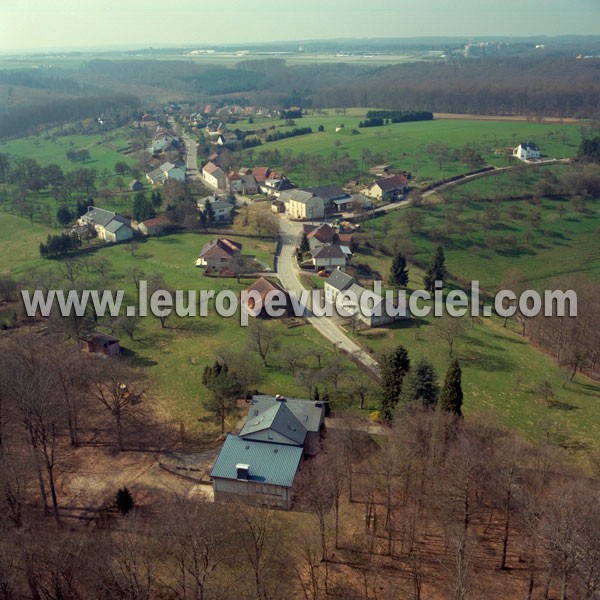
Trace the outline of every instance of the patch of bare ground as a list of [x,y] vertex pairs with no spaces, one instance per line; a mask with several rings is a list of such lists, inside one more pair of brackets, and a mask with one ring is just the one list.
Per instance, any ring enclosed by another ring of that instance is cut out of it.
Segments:
[[522,115],[483,115],[465,114],[443,113],[434,113],[434,119],[443,120],[471,120],[509,122],[526,122],[547,123],[570,124],[581,124],[582,120],[573,118],[551,117],[537,117]]

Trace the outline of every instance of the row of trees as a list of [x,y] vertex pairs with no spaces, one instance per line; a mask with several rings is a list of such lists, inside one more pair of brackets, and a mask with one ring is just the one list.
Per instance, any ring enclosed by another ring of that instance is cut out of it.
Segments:
[[438,405],[444,410],[458,417],[462,416],[463,393],[462,388],[462,373],[458,359],[454,358],[447,371],[441,392],[437,383],[437,376],[432,364],[423,357],[416,364],[412,366],[407,350],[401,345],[379,357],[380,374],[381,378],[380,407],[382,417],[387,423],[392,422],[400,406],[421,406],[425,408],[432,408]]

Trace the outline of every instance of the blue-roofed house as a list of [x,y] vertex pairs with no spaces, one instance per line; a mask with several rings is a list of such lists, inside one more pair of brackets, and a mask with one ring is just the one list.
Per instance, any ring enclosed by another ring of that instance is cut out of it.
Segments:
[[238,435],[228,435],[211,472],[216,501],[241,501],[256,505],[287,509],[291,507],[294,481],[304,455],[310,455],[318,452],[325,411],[323,403],[297,399],[288,399],[281,396],[269,396],[255,395],[252,399],[247,421]]
[[293,485],[303,454],[303,446],[254,441],[233,435],[228,435],[212,469],[211,476],[213,480],[215,501],[240,501],[255,505],[286,509],[291,507]]

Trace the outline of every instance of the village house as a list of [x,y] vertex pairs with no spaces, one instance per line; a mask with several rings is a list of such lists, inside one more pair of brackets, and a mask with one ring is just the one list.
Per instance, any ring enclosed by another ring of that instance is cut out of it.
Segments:
[[202,267],[214,269],[220,269],[230,266],[235,257],[239,257],[241,253],[242,245],[226,238],[211,239],[211,241],[204,245],[195,264],[198,267]]
[[[337,293],[347,292],[352,299],[342,300],[341,305],[349,315],[355,314],[359,320],[369,327],[375,327],[388,325],[400,319],[409,318],[406,302],[401,298],[388,299],[354,282],[345,289]],[[364,293],[368,295],[363,299]]]
[[355,283],[355,279],[340,269],[335,269],[325,281],[324,286],[324,290],[326,302],[330,304],[335,304],[336,299],[340,292],[344,291],[350,287],[351,285]]
[[408,190],[408,178],[403,174],[398,174],[390,177],[386,177],[379,179],[363,190],[362,193],[370,197],[378,200],[392,202],[397,200],[402,197]]
[[173,225],[170,219],[165,215],[161,215],[138,223],[137,230],[145,236],[153,236],[158,237],[166,230]]
[[325,215],[325,207],[323,199],[307,191],[298,189],[283,191],[278,198],[285,203],[287,213],[292,219],[309,220],[322,219]]
[[234,208],[233,204],[216,196],[208,196],[197,201],[197,208],[201,213],[205,211],[207,201],[210,205],[214,215],[214,221],[218,223],[223,223],[231,221],[231,219]]
[[280,177],[271,177],[265,180],[263,184],[260,187],[260,191],[265,194],[271,196],[279,197],[282,191],[297,189],[297,186],[293,183],[284,175]]
[[291,307],[289,293],[282,288],[279,284],[266,278],[261,276],[249,287],[243,292],[247,293],[256,292],[260,297],[260,303],[257,307],[254,297],[253,299],[250,295],[242,305],[245,310],[254,317],[269,318],[271,317],[267,309],[271,306],[275,311],[284,308],[285,312],[280,316],[288,316]]
[[78,219],[78,225],[83,226],[89,225],[94,228],[99,238],[112,243],[130,240],[133,236],[133,231],[129,220],[113,212],[99,208],[89,206],[87,212]]
[[147,180],[153,185],[163,183],[168,180],[185,181],[185,168],[181,166],[178,166],[170,162],[166,162],[146,175]]
[[304,455],[313,455],[319,452],[325,412],[324,403],[295,399],[288,399],[281,396],[257,396],[252,398],[246,422],[238,435],[228,434],[211,471],[215,501],[229,501],[285,509],[291,508],[294,483]]
[[350,195],[340,187],[334,184],[327,184],[318,186],[306,188],[307,191],[323,199],[325,206],[325,212],[333,212],[336,208],[336,201],[350,201]]
[[346,266],[347,260],[351,259],[351,252],[348,247],[330,243],[326,243],[317,248],[312,254],[311,260],[316,270],[324,268],[329,269],[336,269]]
[[539,159],[541,155],[539,147],[533,142],[529,141],[520,143],[513,151],[513,156],[523,161],[535,159]]
[[218,166],[212,162],[208,162],[202,169],[202,177],[207,184],[212,187],[218,189],[226,189],[227,181],[225,172]]

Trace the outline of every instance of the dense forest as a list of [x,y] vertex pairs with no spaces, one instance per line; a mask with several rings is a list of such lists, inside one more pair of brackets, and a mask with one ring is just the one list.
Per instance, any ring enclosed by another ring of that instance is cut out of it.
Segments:
[[[282,59],[244,60],[233,66],[199,65],[188,61],[139,59],[135,60],[90,60],[74,71],[54,69],[51,74],[45,71],[8,70],[0,74],[0,96],[8,99],[0,113],[0,137],[23,135],[33,127],[90,117],[112,110],[129,111],[158,98],[196,102],[221,100],[272,107],[367,107],[406,111],[424,111],[458,113],[593,118],[600,113],[600,60],[569,57],[530,56],[502,57],[494,55],[475,59],[455,58],[437,62],[414,62],[388,66],[358,65],[335,63],[292,65]],[[11,101],[11,95],[19,91],[19,102]]]

